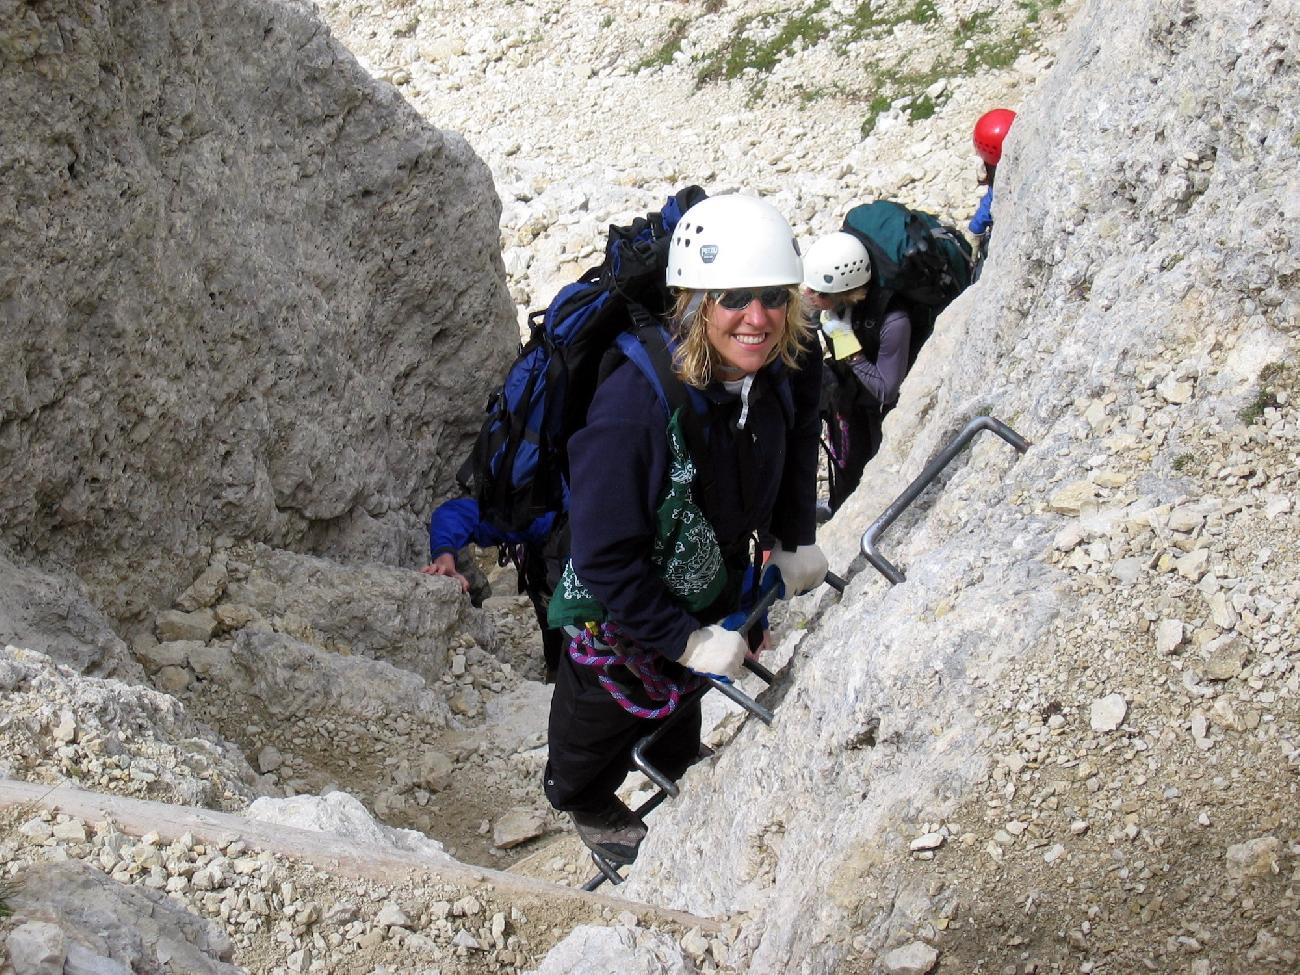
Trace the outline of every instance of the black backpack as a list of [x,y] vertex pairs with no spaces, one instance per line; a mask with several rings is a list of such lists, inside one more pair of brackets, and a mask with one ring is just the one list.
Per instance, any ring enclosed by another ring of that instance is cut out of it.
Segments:
[[[971,246],[959,230],[942,222],[933,215],[882,199],[853,207],[845,217],[842,229],[859,239],[869,251],[873,274],[868,295],[869,308],[867,320],[877,332],[890,302],[899,300],[905,305],[912,323],[909,357],[909,369],[932,332],[937,315],[972,282],[973,259]],[[866,351],[870,347],[873,335],[858,335]]]
[[[670,340],[661,322],[674,304],[664,280],[671,234],[682,214],[707,194],[692,184],[670,197],[662,209],[635,220],[630,226],[610,226],[604,260],[560,291],[544,311],[529,314],[530,332],[499,389],[491,395],[474,449],[456,476],[463,489],[477,500],[481,518],[503,531],[521,531],[546,512],[566,512],[568,505],[568,437],[583,424],[596,388],[619,356],[632,359],[649,379],[669,415],[682,405],[697,413],[706,409],[697,394],[672,374]],[[693,458],[706,459],[701,426],[689,422],[683,425]]]

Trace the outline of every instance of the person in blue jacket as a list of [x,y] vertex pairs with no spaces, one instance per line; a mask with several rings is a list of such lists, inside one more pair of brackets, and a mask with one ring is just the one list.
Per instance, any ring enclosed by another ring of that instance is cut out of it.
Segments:
[[[772,205],[750,196],[728,195],[705,199],[683,214],[671,237],[666,280],[679,294],[670,328],[674,342],[673,372],[695,391],[708,441],[707,459],[686,450],[685,407],[669,416],[646,374],[629,361],[618,366],[598,387],[584,426],[569,439],[571,557],[551,604],[550,622],[569,624],[575,634],[561,658],[549,721],[549,758],[544,774],[544,790],[553,807],[569,813],[582,842],[612,864],[632,863],[647,827],[615,794],[629,770],[631,748],[667,716],[702,675],[739,677],[750,645],[733,627],[759,531],[776,539],[768,565],[776,567],[786,595],[807,591],[825,579],[826,560],[815,544],[821,358],[800,309],[801,260],[790,225]],[[645,757],[672,779],[680,776],[700,755],[699,707],[682,716]]]
[[427,574],[449,577],[458,582],[462,592],[470,595],[472,606],[481,606],[491,589],[463,550],[471,543],[483,548],[498,547],[502,565],[512,560],[518,573],[519,591],[527,594],[533,606],[542,637],[546,684],[553,682],[562,647],[563,633],[547,624],[547,610],[560,571],[557,542],[557,524],[561,531],[563,519],[553,511],[542,515],[521,532],[504,532],[482,519],[476,499],[468,497],[449,499],[433,511],[429,526],[431,563],[420,570]]
[[994,221],[992,211],[995,175],[997,167],[1001,160],[1004,141],[1015,118],[1015,112],[1009,109],[997,108],[984,113],[977,121],[973,131],[973,146],[981,161],[978,177],[978,184],[989,187],[980,201],[975,214],[968,224],[968,230],[978,238],[976,272],[977,278],[987,251],[988,243]]

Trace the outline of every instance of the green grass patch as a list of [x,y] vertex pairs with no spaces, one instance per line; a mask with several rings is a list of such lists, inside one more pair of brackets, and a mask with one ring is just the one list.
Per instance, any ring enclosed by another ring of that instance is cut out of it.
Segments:
[[[932,117],[949,97],[931,98],[924,93],[940,78],[949,79],[955,87],[963,79],[984,71],[1006,69],[1023,53],[1038,47],[1038,33],[1033,26],[1045,11],[1059,7],[1064,0],[1018,0],[1013,17],[999,19],[994,10],[981,10],[959,18],[954,26],[944,26],[935,0],[864,0],[832,10],[829,0],[815,0],[807,6],[751,14],[736,21],[727,40],[698,57],[696,75],[697,86],[749,77],[751,103],[762,98],[768,77],[778,63],[799,49],[829,42],[843,54],[855,41],[869,44],[860,75],[861,81],[852,85],[819,86],[815,81],[796,82],[794,88],[805,103],[828,97],[870,100],[860,126],[864,136],[869,134],[889,105],[909,98],[907,110],[912,122]],[[952,52],[928,69],[916,70],[872,61],[901,55],[887,43],[886,33],[909,23],[924,28],[941,50]],[[675,17],[663,45],[641,62],[643,68],[669,64],[680,48],[689,26]],[[708,0],[703,5],[706,14],[724,10],[725,0]]]
[[667,36],[661,46],[637,63],[637,70],[660,67],[664,67],[672,63],[674,57],[680,49],[688,31],[688,22],[683,18],[673,18],[669,24]]
[[925,25],[938,21],[939,15],[933,0],[917,0],[906,12],[903,16],[904,20],[920,25]]
[[1054,9],[1060,6],[1063,0],[1018,0],[1017,4],[1025,13],[1027,23],[1032,24],[1037,22],[1044,11]]
[[864,138],[874,129],[878,117],[889,108],[892,100],[887,95],[876,95],[869,104],[867,113],[861,125],[861,133]]
[[1175,472],[1181,473],[1185,473],[1189,472],[1195,460],[1195,455],[1191,453],[1183,453],[1176,456],[1170,465]]
[[796,90],[801,103],[806,105],[837,94],[842,94],[837,86],[819,86],[813,87],[801,86]]
[[916,121],[930,118],[934,115],[936,107],[933,99],[927,94],[913,101],[908,110],[909,116],[912,121]]
[[996,39],[975,44],[966,54],[966,61],[962,72],[972,75],[984,70],[999,70],[1010,66],[1018,57],[1032,46],[1033,36],[1031,31],[1022,28],[1007,39]]
[[5,918],[12,915],[12,907],[11,902],[21,889],[21,882],[13,879],[0,880],[0,918]]
[[[751,69],[760,74],[769,74],[781,58],[793,51],[799,42],[810,45],[820,42],[829,35],[829,27],[820,15],[829,5],[829,0],[817,0],[809,8],[779,24],[777,15],[761,14],[743,19],[735,28],[729,41],[709,55],[697,75],[697,81],[700,85],[713,81],[735,79]],[[777,30],[764,40],[754,34],[769,34],[774,26]]]
[[1287,375],[1287,367],[1281,363],[1270,363],[1261,370],[1259,378],[1259,389],[1255,397],[1239,412],[1239,418],[1248,426],[1260,420],[1267,409],[1278,408],[1281,404],[1277,394]]
[[913,121],[933,117],[940,103],[925,93],[940,78],[955,79],[960,71],[950,63],[941,61],[925,72],[899,72],[887,69],[877,72],[871,89],[874,93],[861,127],[862,136],[868,135],[874,127],[879,116],[888,109],[891,104],[905,97],[912,99],[906,110]]
[[863,2],[857,4],[844,22],[845,44],[864,39],[876,28],[881,26],[882,22],[875,14],[872,3],[868,2]]
[[975,40],[991,32],[993,28],[993,11],[980,11],[965,17],[959,17],[954,37],[959,46],[970,40]]

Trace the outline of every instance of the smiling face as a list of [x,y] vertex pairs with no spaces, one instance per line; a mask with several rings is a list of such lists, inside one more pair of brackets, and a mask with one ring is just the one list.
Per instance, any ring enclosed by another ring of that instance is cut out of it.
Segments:
[[786,306],[769,308],[756,296],[739,310],[729,309],[717,301],[711,301],[708,311],[707,339],[719,358],[719,368],[715,370],[715,379],[735,379],[744,374],[756,372],[773,359],[778,344],[786,330]]

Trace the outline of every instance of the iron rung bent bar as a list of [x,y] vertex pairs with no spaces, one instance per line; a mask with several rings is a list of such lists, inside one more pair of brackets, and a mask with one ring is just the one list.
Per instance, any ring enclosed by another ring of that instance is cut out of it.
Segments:
[[990,430],[1022,454],[1028,449],[1029,443],[1003,422],[991,416],[980,416],[971,420],[956,437],[931,460],[923,470],[868,528],[861,538],[861,550],[864,557],[893,584],[904,582],[906,577],[899,569],[881,555],[877,547],[879,537],[917,498],[922,492],[969,442],[981,431]]

